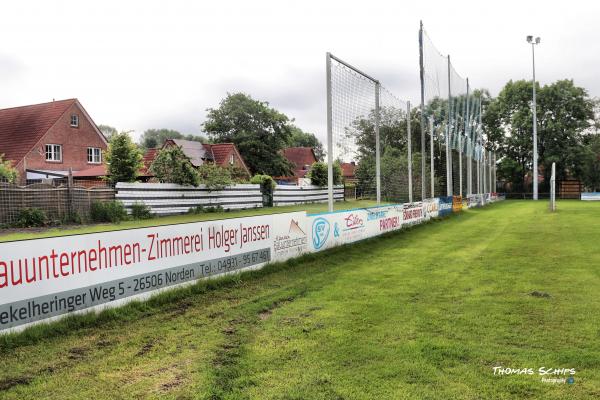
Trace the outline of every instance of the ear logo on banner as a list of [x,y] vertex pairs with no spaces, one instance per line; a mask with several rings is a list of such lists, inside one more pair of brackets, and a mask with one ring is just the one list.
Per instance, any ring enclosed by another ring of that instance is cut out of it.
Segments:
[[312,230],[312,235],[313,245],[316,250],[320,249],[325,243],[328,237],[330,229],[330,225],[328,221],[324,218],[319,217],[315,219],[313,223]]
[[339,226],[337,222],[335,222],[334,225],[334,237],[336,237],[336,238],[340,236],[339,230]]

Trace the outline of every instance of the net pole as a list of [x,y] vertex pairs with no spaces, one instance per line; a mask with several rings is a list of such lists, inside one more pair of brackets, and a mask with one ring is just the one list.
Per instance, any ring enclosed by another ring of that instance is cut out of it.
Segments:
[[492,152],[490,149],[489,154],[488,160],[489,164],[488,168],[489,180],[489,192],[490,192],[494,191],[492,189]]
[[483,194],[481,190],[482,189],[481,180],[481,166],[482,162],[481,161],[482,155],[481,148],[482,144],[481,129],[481,96],[479,99],[479,120],[477,136],[477,145],[478,149],[477,162],[477,190],[479,195]]
[[452,196],[452,186],[451,161],[450,136],[451,114],[451,96],[450,73],[450,58],[449,54],[447,59],[448,79],[448,103],[446,135],[446,186],[447,196]]
[[333,141],[332,118],[332,91],[331,68],[331,55],[328,51],[326,54],[326,82],[327,104],[327,149],[328,171],[328,208],[329,212],[332,212],[334,208],[333,187]]
[[467,194],[469,197],[472,193],[472,161],[470,133],[470,103],[469,99],[470,91],[469,80],[467,77],[466,82],[467,87],[466,98],[466,105],[465,128],[465,136],[468,140],[467,145],[466,159],[467,163]]
[[430,118],[430,174],[431,198],[435,197],[434,183],[435,171],[434,173],[435,168],[434,163],[434,122],[433,118]]
[[408,160],[408,184],[409,198],[409,202],[413,203],[413,193],[412,178],[413,180],[412,171],[412,150],[411,115],[410,116],[411,110],[411,105],[409,100],[407,103],[407,117],[406,115],[407,123],[407,146],[408,152],[407,156]]
[[[422,199],[426,199],[426,178],[425,174],[426,166],[425,134],[426,127],[425,112],[425,95],[424,72],[423,43],[423,24],[420,20],[419,41],[419,53],[421,94],[421,102],[420,106],[421,110],[421,156],[422,154],[421,163],[421,178],[422,176],[421,189]],[[429,162],[433,164],[433,157]],[[433,189],[430,196],[433,197]],[[433,180],[433,175],[429,178]],[[432,183],[432,189],[433,187],[433,181]]]
[[496,157],[496,153],[494,151],[493,156],[493,191],[496,192],[497,190],[497,164],[496,166],[497,161]]
[[380,134],[379,130],[380,122],[380,84],[378,80],[375,85],[375,134],[376,156],[376,184],[377,204],[379,205],[381,202],[381,176],[380,172],[381,167],[380,146]]

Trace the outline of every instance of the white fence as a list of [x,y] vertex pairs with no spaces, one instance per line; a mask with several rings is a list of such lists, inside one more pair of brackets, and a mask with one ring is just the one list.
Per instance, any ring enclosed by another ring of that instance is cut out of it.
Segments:
[[263,206],[262,193],[258,184],[239,184],[216,191],[211,191],[203,185],[197,187],[163,183],[121,183],[116,184],[116,193],[115,198],[123,203],[129,210],[134,203],[143,203],[149,207],[152,213],[162,215],[187,213],[190,209],[198,206],[207,207],[215,207],[220,206],[224,209],[234,209],[257,208]]
[[[278,206],[300,204],[328,202],[328,189],[316,186],[291,186],[279,185],[274,189],[273,200],[273,205]],[[344,201],[344,186],[334,186],[334,201]]]

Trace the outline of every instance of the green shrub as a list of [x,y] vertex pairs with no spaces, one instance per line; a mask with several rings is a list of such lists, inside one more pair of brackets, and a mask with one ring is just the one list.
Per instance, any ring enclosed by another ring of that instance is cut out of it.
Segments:
[[60,223],[65,224],[82,224],[82,218],[80,214],[76,211],[72,211],[65,214],[60,222]]
[[119,223],[127,218],[127,213],[122,203],[118,201],[110,201],[106,202],[93,202],[91,206],[90,215],[92,221],[97,222],[104,222]]
[[[307,175],[307,177],[311,179],[311,184],[317,186],[322,187],[326,187],[328,184],[328,167],[327,163],[321,162],[316,162],[312,164],[312,165]],[[342,183],[342,174],[340,162],[336,161],[333,165],[333,184],[338,185]]]
[[201,205],[197,205],[199,206],[189,208],[188,213],[191,214],[201,214],[205,211],[203,206]]
[[133,219],[138,220],[148,219],[152,218],[151,208],[144,203],[142,202],[136,202],[132,204],[131,209],[131,215]]
[[47,217],[44,211],[38,208],[24,208],[19,211],[17,218],[13,226],[20,227],[40,227],[46,225],[48,221]]
[[206,186],[209,191],[218,191],[234,183],[231,172],[228,168],[224,168],[214,164],[203,164],[197,170],[200,177],[200,182]]

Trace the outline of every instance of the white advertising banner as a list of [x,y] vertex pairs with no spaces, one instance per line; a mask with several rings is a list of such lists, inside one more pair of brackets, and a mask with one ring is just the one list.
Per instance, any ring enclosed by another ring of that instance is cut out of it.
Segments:
[[304,212],[290,213],[172,225],[98,233],[0,243],[0,331],[29,324],[33,322],[88,308],[122,303],[160,289],[193,281],[198,279],[261,266],[270,261],[280,261],[302,254],[307,249],[306,217]]
[[417,202],[310,215],[303,212],[296,212],[143,228],[0,243],[0,331],[20,329],[38,321],[58,318],[69,313],[118,305],[134,299],[144,298],[160,290],[179,285],[188,284],[200,279],[260,267],[271,261],[283,261],[307,252],[314,252],[376,236],[447,214],[452,212],[452,197],[429,199]]

